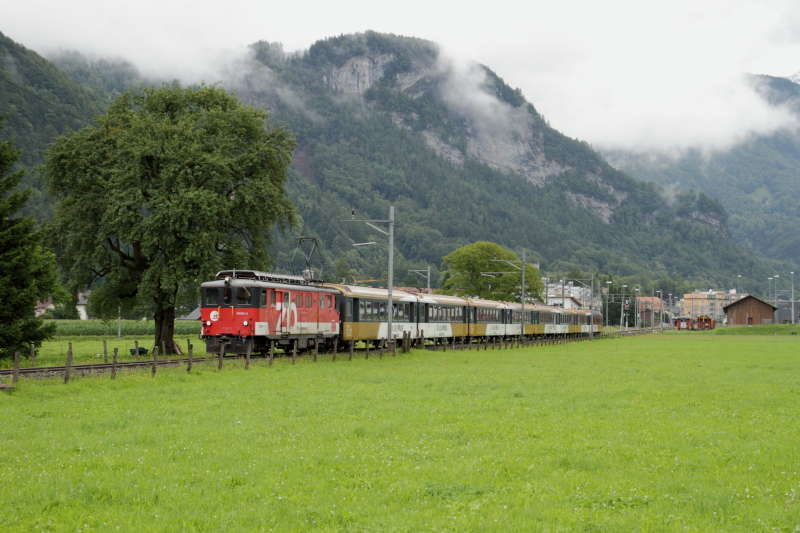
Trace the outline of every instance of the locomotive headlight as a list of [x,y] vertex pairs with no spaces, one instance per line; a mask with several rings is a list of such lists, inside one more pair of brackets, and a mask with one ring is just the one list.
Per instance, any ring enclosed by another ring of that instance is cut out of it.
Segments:
[[211,321],[206,321],[206,326],[211,326]]
[[246,320],[244,320],[243,323],[244,326],[248,326],[249,324],[250,323]]

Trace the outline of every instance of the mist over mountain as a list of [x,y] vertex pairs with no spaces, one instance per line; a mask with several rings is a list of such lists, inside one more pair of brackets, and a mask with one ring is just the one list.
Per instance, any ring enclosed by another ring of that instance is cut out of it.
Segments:
[[[301,216],[302,225],[288,235],[275,234],[275,255],[278,267],[287,268],[297,235],[319,236],[330,271],[334,262],[373,278],[385,276],[385,247],[352,248],[352,242],[384,241],[383,236],[364,225],[341,222],[354,208],[358,218],[386,219],[390,203],[396,207],[396,273],[431,264],[436,268],[445,254],[462,245],[487,239],[519,252],[524,246],[529,260],[539,261],[545,271],[590,270],[616,274],[689,279],[703,287],[734,287],[737,273],[757,281],[772,273],[773,269],[742,246],[731,242],[726,208],[703,192],[676,192],[653,183],[639,182],[608,164],[589,144],[557,132],[518,89],[511,88],[489,67],[448,57],[431,41],[367,32],[318,41],[306,51],[287,54],[279,44],[262,41],[249,46],[248,53],[215,66],[225,87],[236,90],[245,102],[268,108],[274,121],[296,133],[298,142],[287,189]],[[117,63],[121,78],[103,74],[104,65],[69,55],[53,59],[100,102],[105,102],[120,80],[137,83],[137,70]]]
[[[728,150],[707,152],[692,150],[677,158],[649,153],[636,153],[620,150],[603,152],[607,159],[617,168],[638,179],[655,182],[678,191],[697,190],[717,198],[729,214],[729,225],[732,238],[754,250],[762,257],[800,263],[800,132],[794,128],[785,128],[769,135],[754,135]],[[750,77],[752,83],[765,102],[784,113],[795,123],[800,119],[800,86],[790,79],[759,75]]]

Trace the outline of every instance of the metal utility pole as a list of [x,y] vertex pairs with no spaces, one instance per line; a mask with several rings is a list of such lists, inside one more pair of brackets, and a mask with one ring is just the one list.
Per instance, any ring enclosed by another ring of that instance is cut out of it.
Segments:
[[614,282],[610,281],[605,282],[609,285],[609,286],[606,290],[606,307],[605,326],[608,327],[609,323],[609,301],[611,293],[610,294],[610,285]]
[[431,289],[430,284],[431,277],[430,274],[430,266],[427,266],[427,271],[419,270],[409,270],[409,272],[412,272],[417,274],[426,278],[427,282],[427,288],[429,294]]
[[[387,321],[388,330],[387,337],[391,348],[394,343],[393,322],[393,314],[394,308],[392,286],[393,288],[393,268],[394,224],[394,206],[389,206],[389,216],[388,220],[373,220],[369,219],[361,220],[356,220],[354,208],[351,213],[351,222],[363,222],[374,229],[388,236],[389,240],[388,277],[388,298]],[[388,232],[372,224],[373,222],[388,224]],[[354,244],[353,246],[376,244],[378,243],[362,243],[360,244]]]
[[626,319],[625,314],[625,293],[624,289],[628,286],[627,285],[623,285],[621,305],[621,309],[620,328],[624,327],[623,326],[623,319]]
[[[593,313],[594,305],[594,296],[593,292],[594,288],[594,276],[592,271],[591,278],[590,301],[590,341],[594,341],[593,329],[594,331],[594,317]],[[601,311],[602,309],[602,301],[601,303]]]
[[[523,247],[522,254],[522,260],[497,260],[499,259],[489,260],[492,262],[504,262],[521,271],[521,298],[522,312],[524,312],[525,306],[525,297],[526,293],[525,278],[525,265],[527,264],[525,261],[525,250]],[[512,272],[482,272],[481,275],[502,274],[507,274]],[[514,263],[521,263],[521,267]]]

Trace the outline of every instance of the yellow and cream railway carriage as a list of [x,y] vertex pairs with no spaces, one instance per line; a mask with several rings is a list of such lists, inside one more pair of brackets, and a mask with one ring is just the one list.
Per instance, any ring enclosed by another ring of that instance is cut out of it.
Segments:
[[[347,343],[362,341],[376,341],[388,339],[388,290],[346,285],[326,284],[339,290],[342,296],[340,305],[341,327],[341,340]],[[417,336],[418,306],[418,296],[401,291],[393,290],[392,338],[402,338],[405,332],[410,332],[413,338]]]

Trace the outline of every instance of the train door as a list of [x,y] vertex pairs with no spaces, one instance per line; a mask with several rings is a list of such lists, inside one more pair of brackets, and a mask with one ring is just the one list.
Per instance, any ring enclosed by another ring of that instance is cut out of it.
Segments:
[[320,332],[320,311],[323,306],[324,302],[324,294],[320,293],[313,293],[312,296],[312,303],[316,316],[316,328],[315,332]]
[[290,299],[290,292],[283,292],[282,303],[279,298],[278,304],[280,312],[279,323],[279,329],[280,333],[289,333],[289,322],[291,310]]

